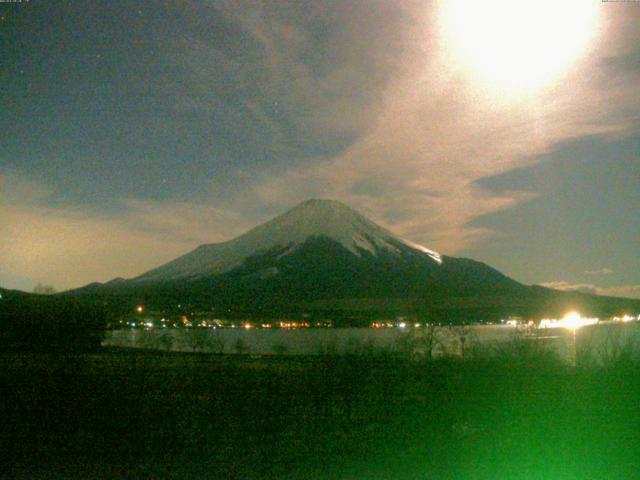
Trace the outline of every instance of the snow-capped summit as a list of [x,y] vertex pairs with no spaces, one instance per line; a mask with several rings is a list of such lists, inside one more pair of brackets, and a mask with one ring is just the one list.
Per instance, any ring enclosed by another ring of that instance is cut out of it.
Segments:
[[286,255],[294,251],[311,238],[327,238],[339,244],[353,254],[360,257],[365,251],[375,256],[381,252],[401,254],[407,248],[424,255],[438,264],[442,264],[442,257],[436,252],[398,237],[368,219],[343,203],[333,200],[311,199],[299,204],[283,214],[267,222],[232,240],[223,243],[202,245],[195,250],[171,262],[144,274],[136,279],[141,281],[172,280],[183,278],[195,278],[208,275],[224,273],[240,265],[248,257],[278,248],[284,251],[279,255]]
[[570,307],[596,315],[622,308],[610,299],[600,299],[523,285],[484,263],[465,258],[446,257],[396,236],[340,202],[314,199],[305,201],[279,216],[230,241],[200,246],[187,254],[131,280],[117,280],[103,284],[93,284],[65,293],[85,297],[116,308],[142,302],[165,310],[187,302],[195,308],[258,319],[304,314],[338,321],[345,325],[360,325],[372,318],[411,314],[430,322],[496,321],[507,315],[556,315]]
[[262,225],[255,228],[246,235],[258,238],[272,246],[301,242],[312,236],[324,236],[336,241],[353,253],[359,256],[363,249],[375,255],[380,249],[385,249],[398,252],[397,242],[419,250],[431,256],[436,261],[441,262],[440,255],[419,245],[403,240],[368,219],[343,203],[333,200],[311,199],[299,204],[287,212]]

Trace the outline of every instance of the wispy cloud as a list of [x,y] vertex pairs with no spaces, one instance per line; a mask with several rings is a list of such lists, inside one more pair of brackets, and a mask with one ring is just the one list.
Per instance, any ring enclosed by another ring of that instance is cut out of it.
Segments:
[[564,281],[553,281],[543,283],[540,285],[550,288],[565,291],[577,291],[585,293],[608,296],[628,298],[640,298],[640,285],[624,285],[613,287],[602,288],[591,284],[575,284]]
[[[625,88],[608,88],[611,72],[601,66],[603,61],[624,53],[618,44],[609,44],[602,40],[596,49],[560,82],[532,97],[506,102],[491,92],[479,90],[472,80],[450,67],[434,40],[429,55],[407,43],[407,50],[400,50],[402,69],[378,89],[374,99],[369,100],[369,120],[356,140],[339,155],[289,163],[286,169],[275,172],[262,172],[241,196],[251,198],[250,204],[270,205],[284,208],[306,197],[318,195],[342,199],[404,235],[449,253],[456,253],[495,232],[470,225],[471,220],[485,214],[514,206],[535,196],[531,193],[513,192],[497,194],[485,191],[474,184],[477,180],[534,162],[560,142],[588,135],[612,136],[628,134],[634,123],[628,114],[631,104],[640,108],[640,81],[616,70],[616,77],[625,77]],[[432,36],[427,16],[404,18],[405,42]],[[339,124],[347,108],[328,102],[329,110]],[[255,26],[261,39],[277,52],[276,42],[268,40],[273,33]],[[610,18],[609,29],[627,25],[621,18]],[[318,87],[303,81],[301,89]]]
[[[238,161],[249,166],[233,179],[224,172],[211,180],[210,196],[162,201],[136,198],[133,194],[116,199],[119,208],[110,213],[91,211],[81,205],[49,206],[47,199],[49,185],[29,180],[28,174],[1,176],[0,242],[11,247],[0,250],[1,275],[24,275],[63,288],[118,275],[135,275],[202,243],[225,240],[311,196],[341,199],[401,235],[448,254],[455,254],[498,233],[472,224],[480,216],[513,207],[536,197],[536,193],[515,191],[493,192],[478,185],[477,180],[539,161],[540,156],[566,140],[593,134],[607,139],[639,133],[640,71],[621,61],[633,53],[640,38],[636,14],[609,8],[593,50],[552,86],[533,95],[507,99],[480,86],[448,60],[446,42],[436,31],[435,2],[346,1],[307,5],[275,2],[220,2],[198,4],[194,18],[203,18],[203,24],[179,33],[165,54],[169,70],[179,72],[178,80],[163,86],[167,106],[175,113],[195,109],[203,112],[203,121],[210,121],[212,133],[230,130],[244,132],[247,139],[260,136],[260,148],[245,154],[257,157]],[[213,39],[207,24],[217,18],[218,37]],[[261,161],[266,150],[279,161]]]
[[613,272],[613,270],[609,268],[605,267],[602,267],[604,268],[593,270],[586,270],[584,273],[587,275],[601,276],[602,275],[611,275]]
[[75,287],[95,281],[105,281],[117,276],[134,276],[187,252],[199,244],[220,241],[242,233],[251,225],[236,213],[208,205],[170,202],[145,202],[137,200],[123,200],[121,210],[107,214],[76,207],[55,207],[46,205],[49,191],[44,187],[13,174],[0,176],[0,217],[2,221],[0,228],[0,265],[0,285],[7,285],[17,278],[23,279],[20,288],[29,289],[33,286],[23,284],[28,280],[55,285],[59,289]]

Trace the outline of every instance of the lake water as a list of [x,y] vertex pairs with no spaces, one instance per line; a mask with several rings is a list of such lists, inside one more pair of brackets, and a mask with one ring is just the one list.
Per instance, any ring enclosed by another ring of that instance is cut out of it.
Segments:
[[[227,328],[215,329],[188,329],[156,328],[147,330],[135,329],[112,330],[108,332],[102,345],[125,347],[167,349],[175,351],[190,351],[194,350],[221,353],[240,353],[262,355],[279,354],[302,355],[329,353],[355,353],[385,349],[398,350],[406,347],[409,337],[425,336],[426,328],[334,328],[260,329]],[[434,351],[436,355],[448,354],[461,355],[463,342],[466,350],[474,347],[499,348],[508,342],[524,338],[533,342],[543,342],[567,359],[575,358],[575,352],[586,351],[598,358],[617,353],[626,348],[640,353],[640,322],[626,323],[604,323],[579,329],[575,331],[560,328],[523,331],[510,326],[500,325],[472,326],[465,333],[456,328],[438,327],[433,334],[440,344]]]

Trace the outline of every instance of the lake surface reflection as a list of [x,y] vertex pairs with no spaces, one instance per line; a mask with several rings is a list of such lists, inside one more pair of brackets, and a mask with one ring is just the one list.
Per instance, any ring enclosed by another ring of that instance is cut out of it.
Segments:
[[398,351],[410,344],[412,339],[433,335],[438,346],[434,348],[434,355],[452,354],[457,356],[476,348],[488,350],[502,348],[510,342],[527,341],[543,344],[565,358],[575,361],[576,355],[589,355],[591,359],[617,354],[624,350],[637,354],[640,346],[640,322],[627,323],[603,323],[574,330],[561,328],[549,329],[528,329],[522,330],[503,325],[488,325],[474,326],[463,329],[439,327],[429,334],[425,327],[415,328],[330,328],[264,329],[223,328],[215,329],[181,329],[165,328],[112,330],[108,332],[102,345],[109,346],[160,349],[176,351],[203,351],[212,353],[270,355],[274,354],[307,355],[334,353],[338,354]]

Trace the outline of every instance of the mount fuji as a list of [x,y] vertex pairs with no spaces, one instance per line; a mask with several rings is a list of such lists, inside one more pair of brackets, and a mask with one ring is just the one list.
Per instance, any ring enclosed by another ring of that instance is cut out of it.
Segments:
[[585,313],[618,312],[625,300],[556,291],[536,286],[523,285],[485,264],[474,260],[446,256],[397,236],[373,222],[339,201],[311,199],[301,203],[279,216],[228,242],[203,245],[174,260],[131,279],[116,279],[104,284],[94,283],[65,295],[88,295],[110,304],[129,304],[139,302],[164,308],[179,304],[192,305],[196,308],[237,313],[248,316],[279,315],[306,312],[366,312],[370,315],[381,313],[408,313],[442,321],[469,320],[491,320],[510,315],[552,315],[569,308],[581,307]]
[[314,240],[324,239],[349,252],[356,257],[378,257],[382,255],[413,255],[421,257],[428,262],[442,263],[442,257],[435,252],[397,237],[387,230],[379,226],[339,201],[313,199],[305,201],[283,214],[228,242],[204,245],[189,253],[134,279],[139,282],[160,281],[195,278],[224,273],[242,265],[247,258],[276,253],[278,259],[295,254],[300,249]]

